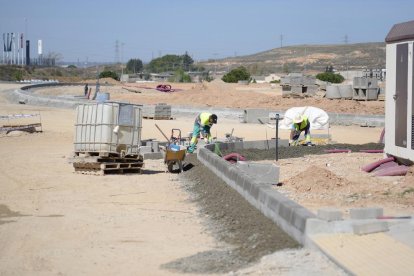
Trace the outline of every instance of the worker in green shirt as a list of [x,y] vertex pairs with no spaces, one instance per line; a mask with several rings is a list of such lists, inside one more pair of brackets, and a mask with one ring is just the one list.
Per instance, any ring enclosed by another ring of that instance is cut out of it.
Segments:
[[298,145],[299,139],[299,137],[302,131],[304,131],[306,144],[307,145],[311,146],[312,145],[311,141],[310,128],[310,122],[307,116],[298,114],[293,120],[293,123],[291,129],[289,144],[291,146]]
[[191,142],[190,141],[190,145],[188,148],[188,152],[190,153],[194,152],[195,149],[198,142],[198,138],[201,133],[201,137],[206,139],[208,144],[212,142],[212,137],[210,131],[212,125],[217,123],[217,115],[206,112],[203,112],[198,115],[195,120],[194,125]]

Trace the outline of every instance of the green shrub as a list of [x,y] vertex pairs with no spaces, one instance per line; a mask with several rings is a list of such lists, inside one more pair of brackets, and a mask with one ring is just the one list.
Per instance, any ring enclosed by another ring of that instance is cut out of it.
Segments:
[[104,71],[99,74],[99,78],[112,78],[119,81],[119,77],[117,73],[112,71],[107,71],[109,70],[105,71]]
[[331,72],[323,72],[325,73],[320,73],[316,75],[316,78],[322,81],[324,81],[332,83],[341,83],[344,81],[344,77],[342,75]]
[[139,59],[131,59],[127,62],[126,69],[128,73],[134,73],[141,72],[143,68],[143,62]]
[[17,71],[14,71],[13,75],[13,79],[16,81],[21,81],[23,78],[23,72],[19,70],[15,70]]
[[242,66],[240,67],[239,67],[230,71],[229,73],[225,74],[222,78],[223,81],[227,83],[236,83],[241,80],[246,80],[246,81],[250,80],[250,75],[246,68]]

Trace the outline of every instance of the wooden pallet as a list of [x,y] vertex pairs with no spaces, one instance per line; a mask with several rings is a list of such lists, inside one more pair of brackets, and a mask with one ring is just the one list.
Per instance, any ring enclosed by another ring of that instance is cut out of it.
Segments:
[[155,117],[149,116],[143,116],[143,119],[158,120],[171,120],[175,119],[173,117],[165,116],[153,116]]
[[120,153],[112,152],[108,152],[90,151],[76,151],[72,154],[74,154],[74,156],[83,157],[93,157],[110,158],[114,159],[115,158],[119,158],[126,159],[126,158],[130,159],[134,159],[143,160],[143,159],[142,155],[138,154],[129,154],[124,157],[122,157]]
[[135,157],[130,157],[110,156],[107,157],[103,156],[85,156],[79,155],[74,158],[77,162],[85,162],[92,163],[96,162],[101,163],[134,163],[143,162],[143,156],[139,155]]
[[113,169],[115,168],[109,169],[109,168],[104,170],[98,169],[91,169],[79,168],[75,168],[75,172],[83,174],[92,175],[101,175],[116,174],[120,174],[135,173],[142,174],[142,168],[129,168]]
[[[36,123],[32,124],[22,124],[6,125],[0,126],[0,131],[4,131],[7,133],[11,132],[12,131],[18,131],[16,130],[24,131],[32,133],[37,132],[42,132],[41,127],[42,127],[41,123]],[[40,128],[40,130],[36,129],[39,128]]]
[[73,164],[75,171],[80,173],[87,174],[101,175],[110,174],[138,173],[142,173],[142,169],[144,165],[144,163],[142,159],[125,158],[117,157],[114,158],[108,157],[103,158],[98,156],[89,156],[85,157],[75,157]]

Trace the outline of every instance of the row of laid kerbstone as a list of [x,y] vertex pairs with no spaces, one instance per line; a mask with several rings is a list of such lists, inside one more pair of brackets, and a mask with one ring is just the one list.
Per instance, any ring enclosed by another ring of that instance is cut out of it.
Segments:
[[[289,235],[301,244],[307,244],[306,227],[306,223],[309,218],[315,218],[314,214],[304,207],[289,199],[273,189],[271,185],[259,181],[257,177],[247,174],[242,168],[232,164],[212,152],[214,145],[208,145],[204,148],[200,148],[198,152],[197,157],[200,161],[211,170],[219,177],[238,192],[249,202],[274,222]],[[219,145],[222,150],[226,150],[243,146],[243,143],[221,143]]]

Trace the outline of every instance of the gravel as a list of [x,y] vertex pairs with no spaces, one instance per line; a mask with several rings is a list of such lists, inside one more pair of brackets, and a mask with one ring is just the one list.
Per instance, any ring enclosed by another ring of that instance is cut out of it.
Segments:
[[216,249],[203,252],[165,264],[163,268],[180,273],[212,274],[247,275],[273,275],[282,273],[288,275],[347,275],[320,252],[303,248],[269,219],[263,215],[240,195],[198,161],[195,154],[187,155],[185,170],[179,177],[182,187],[189,193],[191,198],[199,207],[199,214],[203,219],[206,229],[220,242]]

